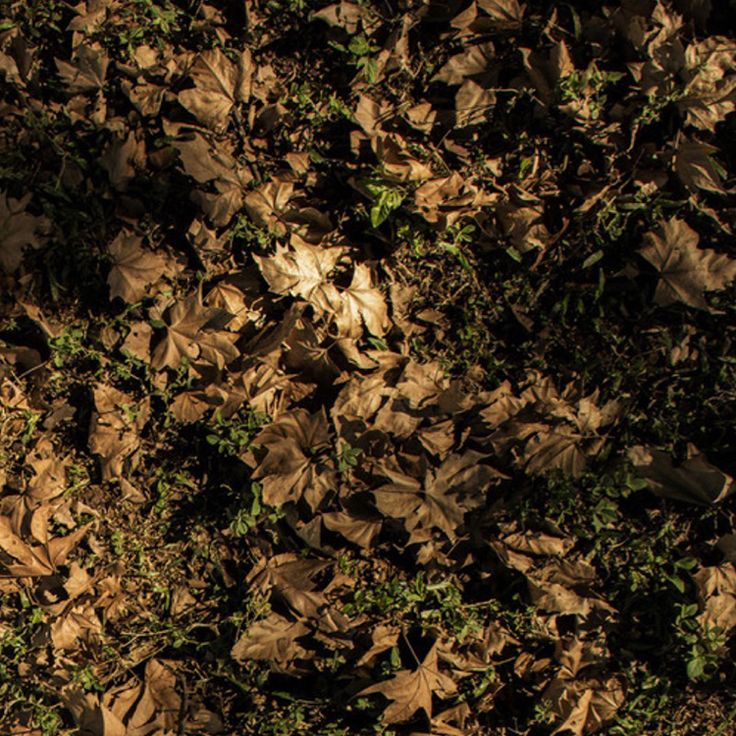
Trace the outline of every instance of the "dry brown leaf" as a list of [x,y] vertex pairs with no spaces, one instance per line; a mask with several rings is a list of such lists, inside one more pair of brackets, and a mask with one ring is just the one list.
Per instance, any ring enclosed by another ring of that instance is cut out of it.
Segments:
[[167,259],[161,254],[147,250],[142,247],[143,238],[122,229],[108,247],[108,251],[112,259],[113,265],[108,275],[107,282],[110,288],[110,298],[119,297],[130,304],[136,302],[148,295],[150,286],[158,281],[165,272],[167,265]]
[[455,99],[456,123],[458,127],[482,124],[489,119],[492,107],[496,104],[496,93],[473,80],[467,79],[457,91]]
[[201,299],[200,291],[178,301],[166,311],[166,334],[153,350],[152,365],[157,371],[167,367],[177,369],[184,358],[192,364],[201,361],[219,367],[235,359],[240,354],[233,344],[237,339],[237,334],[208,328],[229,315],[219,309],[203,306]]
[[432,695],[442,700],[456,694],[457,686],[452,679],[438,670],[437,642],[436,642],[415,670],[401,670],[388,680],[371,686],[361,691],[359,696],[377,693],[383,694],[390,702],[383,714],[383,720],[387,723],[399,723],[407,721],[419,710],[423,710],[428,717],[433,718]]
[[498,27],[510,29],[517,28],[522,22],[526,5],[519,4],[518,0],[477,0],[478,7],[487,13]]
[[110,386],[98,383],[93,389],[95,409],[91,416],[89,435],[89,447],[93,453],[100,456],[103,481],[123,476],[126,462],[134,467],[137,462],[139,449],[141,444],[139,433],[148,420],[150,409],[150,399],[137,402],[128,395]]
[[116,137],[108,144],[99,160],[102,167],[107,171],[110,182],[113,188],[118,191],[124,191],[128,188],[128,184],[135,178],[136,169],[143,167],[146,163],[145,144],[143,140],[138,140],[134,132],[130,131],[126,138]]
[[324,410],[311,415],[304,409],[299,408],[284,414],[261,431],[254,440],[255,444],[268,450],[252,476],[262,482],[264,502],[275,507],[291,501],[296,501],[306,493],[306,498],[313,510],[317,508],[323,497],[334,481],[330,462],[316,460],[317,453],[329,446],[329,430]]
[[356,339],[363,335],[363,324],[373,336],[380,336],[385,334],[390,325],[386,303],[381,292],[372,285],[370,268],[364,264],[356,264],[350,286],[339,291],[337,298],[333,305],[335,309],[335,319],[339,335]]
[[299,557],[291,553],[284,553],[262,560],[249,574],[247,580],[255,589],[263,593],[272,593],[285,602],[295,615],[309,619],[323,631],[328,632],[344,631],[347,627],[347,621],[343,615],[331,608],[324,593],[317,591],[313,578],[331,566],[327,562]]
[[329,530],[340,534],[348,540],[361,547],[366,549],[370,548],[372,542],[381,529],[383,523],[374,520],[358,518],[345,512],[330,512],[322,515],[321,517],[324,524]]
[[339,294],[334,284],[328,281],[328,276],[334,269],[343,253],[343,249],[339,247],[329,248],[317,245],[312,245],[300,239],[292,239],[292,248],[277,246],[276,252],[270,256],[262,256],[254,255],[257,264],[272,291],[278,294],[302,297],[321,312],[329,311],[332,305],[339,302]]
[[717,193],[726,193],[721,184],[723,176],[723,170],[711,156],[718,151],[717,147],[694,140],[689,140],[683,136],[680,141],[675,152],[674,163],[675,172],[682,183],[686,188],[693,192],[701,190]]
[[75,94],[100,91],[104,88],[106,75],[109,59],[107,55],[102,49],[83,45],[75,49],[75,54],[71,62],[58,59],[55,60],[58,71],[69,92]]
[[41,234],[47,230],[48,222],[45,218],[34,216],[26,212],[26,208],[32,198],[30,193],[19,199],[9,198],[5,192],[0,192],[0,268],[7,273],[13,273],[19,268],[26,248],[38,248],[45,242]]
[[554,710],[562,721],[552,733],[565,733],[570,732],[576,736],[594,732],[611,720],[624,701],[625,694],[622,685],[616,677],[604,681],[598,680],[570,681],[558,678],[552,682],[545,692],[543,697],[552,701]]
[[731,113],[736,109],[736,51],[732,39],[724,36],[711,35],[698,42],[689,44],[682,60],[681,75],[686,83],[686,93],[678,99],[677,106],[686,115],[686,123],[705,131],[711,131]]
[[710,463],[703,454],[693,445],[689,443],[686,460],[677,466],[668,452],[636,445],[629,450],[629,456],[639,474],[646,479],[653,492],[662,497],[699,504],[711,504],[718,503],[733,492],[736,488],[733,478]]
[[0,516],[0,549],[17,562],[5,565],[11,574],[22,576],[28,576],[49,575],[53,573],[53,567],[42,548],[34,548],[24,542],[13,529],[10,519],[5,516]]
[[196,134],[191,139],[174,142],[173,146],[179,152],[184,171],[202,185],[211,182],[216,192],[198,190],[192,193],[192,199],[197,202],[212,223],[217,226],[226,226],[233,216],[243,205],[245,198],[245,189],[253,177],[249,168],[240,164],[229,151],[229,147],[225,143],[211,144],[203,136]]
[[724,289],[736,278],[736,260],[710,249],[698,249],[699,235],[682,220],[675,217],[662,224],[658,230],[647,233],[646,238],[648,244],[638,252],[657,269],[660,275],[654,297],[657,304],[665,306],[677,301],[696,308],[709,309],[703,292]]
[[480,462],[486,455],[472,451],[449,456],[436,471],[428,469],[423,481],[386,466],[380,469],[380,474],[392,481],[373,490],[378,509],[390,518],[403,519],[407,531],[436,528],[442,530],[451,539],[455,539],[457,529],[462,525],[466,511],[477,505],[491,479],[505,477],[491,467]]
[[377,655],[395,646],[398,642],[401,631],[400,626],[390,625],[377,625],[371,633],[371,646],[361,657],[355,665],[360,666],[370,661]]
[[488,42],[483,44],[467,46],[464,51],[451,57],[432,78],[432,81],[440,81],[450,85],[461,85],[469,77],[485,74],[495,55],[495,50],[492,43]]
[[249,192],[245,199],[245,206],[249,215],[259,227],[265,228],[270,232],[281,234],[286,233],[286,228],[282,220],[282,215],[286,212],[288,204],[294,193],[294,184],[289,181],[274,179]]
[[250,659],[266,660],[278,663],[283,666],[295,659],[307,657],[307,651],[296,640],[309,632],[309,628],[300,622],[291,621],[276,613],[271,612],[268,617],[250,625],[236,642],[231,651],[231,655],[237,662],[244,662]]
[[203,124],[215,130],[224,130],[227,126],[231,111],[243,102],[248,100],[252,81],[253,67],[250,51],[246,50],[239,55],[236,63],[231,62],[218,47],[199,54],[190,70],[190,74],[195,84],[194,88],[179,92],[178,101]]
[[152,328],[148,322],[136,321],[130,322],[130,330],[128,334],[120,347],[121,353],[130,355],[146,363],[150,363],[150,342],[153,332]]

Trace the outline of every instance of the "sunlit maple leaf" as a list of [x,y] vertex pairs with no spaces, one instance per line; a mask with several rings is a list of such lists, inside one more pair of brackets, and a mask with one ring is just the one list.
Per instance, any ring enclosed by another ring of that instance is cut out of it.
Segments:
[[335,304],[335,321],[340,335],[355,338],[362,336],[364,323],[370,333],[376,336],[383,336],[389,327],[389,320],[386,304],[382,293],[372,285],[370,269],[366,264],[358,264],[355,268],[350,286],[340,291],[339,296]]
[[178,101],[203,124],[214,129],[224,129],[227,125],[230,114],[234,107],[247,99],[253,70],[250,54],[247,50],[239,56],[237,65],[233,62],[218,48],[201,52],[189,71],[196,87],[179,92]]
[[278,294],[298,296],[304,299],[321,311],[327,311],[339,298],[336,287],[328,279],[328,275],[332,272],[343,252],[341,247],[329,248],[310,244],[300,239],[293,239],[292,248],[280,246],[273,255],[267,256],[254,255],[257,264],[272,291]]
[[266,449],[267,453],[255,470],[253,478],[261,481],[263,488],[263,499],[268,505],[279,506],[289,501],[296,501],[304,494],[314,510],[332,483],[332,473],[328,463],[317,458],[318,452],[329,446],[329,429],[324,411],[310,415],[308,411],[300,408],[281,415],[277,420],[266,427],[255,438],[254,443]]
[[658,270],[660,277],[655,293],[655,301],[660,305],[665,306],[677,301],[696,308],[709,309],[703,292],[726,288],[736,277],[736,260],[710,249],[702,249],[698,247],[700,236],[682,220],[673,218],[663,223],[657,231],[647,233],[646,237],[648,244],[638,252]]
[[159,371],[165,367],[178,368],[184,358],[192,362],[200,359],[213,365],[221,366],[237,357],[240,353],[233,344],[237,338],[236,334],[214,329],[206,329],[227,314],[220,309],[203,306],[201,299],[201,293],[197,291],[188,297],[178,301],[167,310],[166,333],[154,350],[152,357],[152,366]]
[[284,665],[294,659],[306,657],[307,651],[295,640],[309,632],[309,628],[301,622],[290,620],[276,613],[272,612],[268,617],[252,624],[247,628],[232,648],[231,655],[236,661],[244,662],[250,659],[267,660]]
[[[465,512],[477,504],[476,498],[483,493],[485,486],[493,477],[504,477],[491,467],[480,462],[485,456],[472,450],[461,454],[450,455],[437,470],[428,469],[422,481],[388,467],[381,468],[380,473],[390,479],[390,483],[381,486],[373,491],[378,509],[391,518],[403,519],[407,530],[438,528],[451,539],[455,539],[457,529],[463,523]],[[463,499],[461,494],[468,494],[472,497]]]
[[377,693],[384,695],[391,702],[383,713],[383,720],[387,723],[400,723],[408,720],[419,710],[423,710],[430,719],[433,713],[432,696],[442,699],[448,698],[457,692],[457,686],[451,678],[438,670],[437,644],[435,643],[416,670],[401,670],[388,680],[373,685],[361,691],[359,696]]
[[166,258],[160,254],[142,248],[142,237],[122,230],[107,248],[113,262],[113,265],[108,276],[107,282],[110,288],[110,294],[111,298],[119,297],[129,303],[134,303],[147,295],[149,286],[159,280],[166,268]]

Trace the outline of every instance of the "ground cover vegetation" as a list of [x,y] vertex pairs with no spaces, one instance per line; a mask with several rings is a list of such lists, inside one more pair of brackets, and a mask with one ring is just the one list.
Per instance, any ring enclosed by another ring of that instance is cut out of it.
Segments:
[[546,734],[725,736],[736,733],[736,493],[736,354],[736,250],[733,231],[736,129],[736,7],[733,0],[611,0],[603,3],[500,0],[232,0],[1,1],[0,10],[0,728],[1,734],[111,736],[167,734],[535,736]]

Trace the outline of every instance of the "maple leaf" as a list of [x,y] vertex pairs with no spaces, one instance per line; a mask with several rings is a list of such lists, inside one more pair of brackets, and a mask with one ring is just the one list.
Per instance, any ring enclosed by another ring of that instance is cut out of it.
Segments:
[[101,49],[82,45],[77,48],[72,63],[55,58],[55,62],[60,75],[64,81],[69,92],[75,94],[100,91],[104,88],[109,59],[106,53]]
[[335,319],[339,335],[356,339],[362,336],[364,323],[370,333],[376,336],[383,336],[390,325],[386,304],[383,296],[380,291],[372,286],[370,268],[364,264],[358,264],[355,268],[350,286],[340,292],[335,307]]
[[178,93],[178,101],[201,122],[208,127],[217,130],[226,128],[230,114],[234,107],[247,100],[253,69],[250,53],[247,49],[239,55],[237,65],[230,61],[218,47],[199,54],[189,71],[196,87]]
[[260,270],[271,290],[278,294],[297,296],[301,297],[321,311],[329,311],[333,303],[339,302],[339,294],[335,286],[326,279],[332,272],[343,252],[341,247],[327,248],[317,245],[312,245],[296,237],[292,241],[292,247],[277,246],[276,253],[270,256],[254,256]]
[[194,191],[191,198],[198,203],[209,219],[214,225],[223,226],[228,224],[233,216],[243,206],[245,186],[254,178],[248,167],[240,165],[224,143],[220,143],[216,146],[210,144],[200,135],[196,135],[190,140],[178,141],[172,145],[178,150],[185,172],[201,184],[212,182],[216,192]]
[[487,120],[491,109],[496,102],[496,96],[494,91],[486,88],[473,80],[468,78],[457,91],[455,99],[456,119],[457,126],[462,127],[481,124]]
[[686,116],[686,123],[705,131],[711,131],[736,108],[734,97],[736,88],[736,52],[731,38],[712,35],[697,43],[690,44],[685,51],[681,73],[686,80],[686,93],[677,100],[677,106]]
[[310,619],[325,631],[344,631],[347,627],[347,621],[343,615],[331,608],[324,593],[316,590],[316,584],[313,579],[319,573],[330,567],[330,563],[324,561],[299,557],[292,553],[283,553],[261,560],[248,575],[247,580],[254,588],[262,593],[274,593],[287,604],[296,615]]
[[660,226],[659,230],[647,233],[646,238],[649,244],[637,251],[660,272],[660,279],[655,291],[655,302],[663,307],[678,300],[690,306],[708,310],[708,305],[704,297],[703,292],[723,289],[736,278],[736,260],[712,250],[698,248],[699,235],[682,220],[674,217]]
[[692,444],[688,444],[687,457],[681,465],[675,465],[671,456],[668,452],[641,446],[632,447],[629,451],[629,456],[640,476],[646,479],[652,491],[659,496],[689,502],[708,505],[718,503],[736,490],[733,478],[710,463],[705,456]]
[[25,211],[31,197],[31,193],[18,200],[9,198],[5,192],[0,192],[0,266],[6,273],[13,273],[18,269],[22,261],[24,251],[27,247],[36,248],[40,247],[44,241],[40,234],[47,229],[48,223],[47,218],[33,216]]
[[295,640],[309,632],[308,627],[300,622],[292,621],[276,613],[271,612],[268,617],[250,625],[234,645],[231,651],[231,655],[236,661],[243,662],[249,659],[267,660],[284,665],[292,660],[305,657],[308,652]]
[[299,408],[281,415],[277,420],[263,429],[254,440],[254,444],[267,448],[267,453],[258,465],[252,477],[262,481],[264,502],[270,505],[279,506],[290,501],[296,501],[307,491],[307,500],[315,510],[332,482],[332,471],[324,462],[315,462],[315,454],[329,446],[329,430],[324,410],[311,415],[304,409]]
[[188,297],[178,301],[167,310],[166,334],[153,351],[152,366],[159,371],[165,367],[178,368],[184,358],[192,362],[199,360],[221,367],[237,357],[240,353],[233,344],[237,338],[237,334],[205,328],[218,320],[228,316],[223,310],[202,305],[201,294],[198,290]]
[[451,57],[432,78],[432,81],[440,81],[450,85],[460,85],[469,77],[483,74],[487,71],[492,60],[495,55],[495,50],[493,44],[489,42],[487,43],[468,46],[464,51]]
[[281,217],[293,195],[294,187],[292,182],[275,179],[260,186],[245,197],[245,206],[249,215],[258,226],[280,235],[285,234],[286,228]]
[[614,677],[606,681],[594,680],[573,681],[557,678],[545,690],[544,697],[553,703],[553,709],[564,721],[551,733],[556,734],[570,732],[576,736],[595,731],[612,718],[624,701],[624,691],[619,681]]
[[401,472],[385,466],[379,471],[393,482],[373,490],[379,510],[391,518],[402,518],[408,531],[436,528],[442,530],[451,539],[455,539],[455,532],[463,522],[465,513],[475,502],[460,504],[458,495],[472,490],[474,495],[481,494],[483,487],[491,478],[503,476],[488,465],[479,464],[484,454],[468,451],[462,454],[450,455],[436,471],[428,469],[422,482]]
[[95,407],[90,423],[89,440],[90,450],[101,458],[102,478],[108,480],[122,475],[125,461],[129,458],[134,462],[140,445],[139,433],[147,422],[150,410],[150,404],[148,400],[136,402],[127,394],[112,387],[98,383],[93,389],[93,396]]
[[518,0],[478,0],[478,6],[489,15],[495,25],[500,27],[509,29],[518,27],[522,23],[524,12],[526,6],[519,4]]
[[134,132],[130,131],[125,139],[116,136],[109,144],[98,161],[107,172],[111,185],[118,191],[125,191],[135,176],[136,167],[142,168],[146,161],[145,142],[137,140]]
[[391,679],[373,685],[361,691],[358,695],[367,695],[377,693],[383,694],[391,702],[383,713],[383,720],[387,723],[398,723],[407,721],[420,709],[426,713],[427,717],[432,718],[432,696],[434,695],[440,699],[448,698],[457,692],[457,687],[452,678],[440,672],[438,666],[437,644],[436,641],[424,659],[415,670],[400,670]]
[[721,183],[723,176],[723,170],[710,155],[718,151],[716,147],[683,137],[676,149],[674,161],[674,167],[678,177],[685,187],[691,191],[695,191],[699,189],[716,193],[725,193]]
[[139,236],[122,230],[108,247],[108,251],[113,261],[113,265],[108,276],[107,282],[110,288],[110,298],[119,297],[130,304],[138,301],[148,294],[148,287],[159,280],[166,268],[167,262],[165,257],[157,253],[146,250],[141,246],[143,238]]

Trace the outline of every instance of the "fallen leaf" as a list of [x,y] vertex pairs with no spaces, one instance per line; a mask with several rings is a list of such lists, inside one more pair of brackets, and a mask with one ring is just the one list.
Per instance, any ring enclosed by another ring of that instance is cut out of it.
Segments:
[[253,67],[250,51],[246,50],[239,55],[237,64],[232,62],[218,47],[198,54],[190,70],[190,74],[195,84],[194,88],[179,92],[178,101],[203,124],[215,130],[224,130],[227,126],[231,111],[249,98]]
[[646,237],[648,244],[638,252],[657,269],[660,275],[654,297],[657,304],[665,306],[677,301],[693,307],[709,310],[708,305],[704,297],[704,292],[725,289],[736,277],[736,260],[712,250],[698,248],[699,235],[682,220],[675,217],[662,224],[658,230],[647,233]]
[[733,478],[712,465],[694,445],[689,444],[687,457],[682,464],[676,465],[668,452],[636,445],[629,450],[629,456],[639,474],[646,479],[653,492],[659,496],[687,502],[703,504],[717,504],[732,493],[736,488]]
[[157,282],[166,270],[167,262],[166,258],[160,254],[147,250],[142,247],[143,238],[122,229],[108,247],[108,251],[112,259],[113,265],[108,276],[107,282],[110,288],[110,298],[120,297],[129,304],[139,301],[149,293],[149,286]]
[[382,293],[372,285],[371,275],[369,267],[364,264],[357,264],[355,268],[350,286],[339,291],[339,295],[334,303],[335,311],[335,319],[339,335],[356,339],[363,335],[363,324],[373,336],[380,336],[385,334],[390,324],[386,304]]
[[9,198],[5,192],[0,192],[0,267],[7,273],[13,273],[20,267],[24,252],[28,248],[38,248],[45,242],[42,234],[47,228],[47,220],[42,217],[36,217],[25,211],[31,199],[30,193],[19,199]]
[[231,651],[231,655],[236,661],[244,662],[250,659],[265,660],[276,662],[283,666],[293,660],[305,657],[308,651],[295,641],[309,632],[309,628],[300,622],[291,621],[276,613],[271,613],[268,617],[250,625],[234,645]]
[[455,682],[448,676],[440,672],[438,668],[437,643],[435,642],[424,659],[415,670],[401,670],[388,680],[373,685],[361,691],[360,696],[379,693],[385,696],[391,702],[383,713],[383,720],[388,724],[406,722],[419,710],[423,710],[428,717],[432,718],[433,709],[432,700],[433,695],[440,699],[445,699],[455,694],[457,690]]
[[692,192],[702,190],[721,194],[725,192],[721,184],[724,174],[723,169],[711,156],[718,151],[717,147],[694,140],[689,140],[683,136],[680,141],[675,152],[674,163],[675,172],[684,186]]

